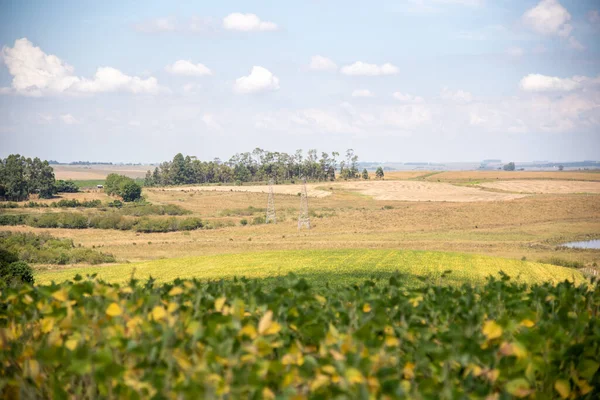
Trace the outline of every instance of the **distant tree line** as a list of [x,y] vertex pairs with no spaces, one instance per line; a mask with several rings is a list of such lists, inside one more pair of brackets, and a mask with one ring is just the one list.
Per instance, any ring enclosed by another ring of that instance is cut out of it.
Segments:
[[351,148],[346,151],[345,158],[339,159],[340,155],[337,151],[330,153],[322,152],[319,158],[316,148],[309,150],[305,156],[302,150],[297,150],[294,154],[266,151],[257,147],[254,151],[236,154],[224,163],[218,159],[211,161],[201,161],[192,156],[185,156],[180,153],[175,156],[172,161],[163,162],[152,171],[148,170],[144,182],[145,186],[196,184],[210,183],[257,182],[273,179],[277,182],[288,181],[305,178],[312,181],[334,181],[337,173],[340,179],[356,179],[360,177],[357,165],[358,157]]
[[31,194],[35,194],[42,198],[51,198],[55,193],[66,192],[78,192],[79,189],[73,181],[55,180],[54,170],[48,161],[43,161],[38,158],[27,158],[18,154],[12,154],[4,159],[0,159],[0,200],[15,201],[20,201],[27,200]]

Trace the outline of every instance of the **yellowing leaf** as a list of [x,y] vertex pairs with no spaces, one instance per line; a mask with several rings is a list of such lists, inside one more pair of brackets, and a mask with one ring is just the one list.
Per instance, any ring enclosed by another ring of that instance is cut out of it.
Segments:
[[281,330],[281,326],[280,324],[276,322],[272,322],[270,326],[262,333],[265,335],[272,335],[276,334]]
[[322,305],[324,305],[326,302],[327,301],[325,297],[319,295],[315,295],[315,299]]
[[152,311],[151,314],[153,319],[156,321],[163,319],[167,316],[167,314],[163,306],[155,306]]
[[397,347],[400,343],[399,339],[393,336],[386,336],[385,343],[386,346],[391,347]]
[[221,312],[225,303],[226,299],[225,297],[221,297],[215,300],[215,309],[217,312]]
[[506,391],[510,394],[519,398],[527,397],[531,392],[529,383],[526,379],[522,378],[518,378],[508,382],[505,387]]
[[405,379],[413,379],[415,375],[414,372],[415,364],[411,362],[407,362],[404,367],[403,370],[403,374]]
[[268,310],[263,316],[259,322],[258,328],[258,332],[262,335],[268,329],[269,329],[272,323],[272,318],[273,314],[271,310]]
[[106,314],[109,316],[114,317],[119,316],[122,314],[122,310],[119,304],[113,302],[113,303],[109,305],[109,306],[106,310]]
[[482,331],[488,340],[492,340],[498,338],[502,335],[503,332],[502,327],[492,320],[487,320],[484,324]]
[[64,288],[60,290],[53,293],[52,296],[55,299],[63,302],[67,300],[68,298],[68,294],[66,289]]
[[354,368],[348,368],[346,371],[346,378],[350,384],[364,383],[364,378],[360,371]]
[[43,318],[41,321],[41,329],[42,333],[47,333],[51,331],[53,329],[54,325],[54,319],[52,318]]
[[529,328],[533,327],[535,324],[534,322],[528,319],[525,319],[521,321],[520,324],[522,326]]
[[242,336],[245,335],[253,339],[257,336],[257,333],[255,327],[252,325],[245,325],[240,331],[238,335],[238,336]]
[[363,312],[367,313],[371,311],[372,309],[370,305],[371,304],[365,303],[362,308]]
[[175,296],[183,293],[183,289],[181,287],[177,286],[175,287],[173,287],[168,293],[169,296]]
[[77,347],[78,341],[75,339],[71,338],[65,342],[65,347],[72,351]]
[[567,399],[570,395],[571,389],[569,381],[568,381],[564,379],[560,379],[555,382],[554,387],[555,389],[563,399]]
[[262,398],[267,400],[271,400],[275,399],[275,395],[269,388],[265,387],[262,392]]

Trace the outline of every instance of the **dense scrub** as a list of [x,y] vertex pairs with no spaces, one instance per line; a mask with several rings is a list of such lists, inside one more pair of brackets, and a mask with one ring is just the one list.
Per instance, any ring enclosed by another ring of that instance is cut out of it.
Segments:
[[485,286],[428,286],[418,289],[405,287],[399,274],[386,281],[370,281],[346,287],[314,289],[305,281],[292,276],[264,281],[237,280],[225,282],[178,281],[163,285],[131,283],[121,286],[76,278],[75,282],[2,290],[0,300],[6,306],[0,309],[0,393],[7,398],[97,398],[335,398],[504,398],[517,397],[594,399],[600,395],[600,320],[600,289],[596,284],[575,286],[571,283],[531,285],[511,283],[508,277],[489,280]]
[[27,215],[25,214],[0,214],[0,226],[5,225],[25,225],[40,228],[89,229],[87,228],[106,229],[133,230],[140,232],[159,232],[182,231],[192,230],[207,227],[200,218],[192,217],[180,218],[172,217],[135,217],[126,215],[122,215],[120,211],[92,214],[87,214],[71,212],[63,212],[36,214]]
[[76,247],[71,239],[65,239],[57,238],[45,233],[43,234],[0,232],[0,249],[4,249],[17,254],[19,260],[31,263],[56,264],[61,265],[67,264],[86,263],[92,264],[109,263],[116,262],[113,255],[96,251],[88,248]]

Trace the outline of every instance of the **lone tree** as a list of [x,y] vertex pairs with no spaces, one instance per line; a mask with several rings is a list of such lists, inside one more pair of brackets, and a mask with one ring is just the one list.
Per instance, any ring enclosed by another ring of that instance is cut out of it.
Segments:
[[362,177],[364,180],[368,180],[369,179],[369,175],[367,170],[365,167],[362,172]]
[[514,171],[516,167],[514,162],[509,162],[508,164],[504,165],[503,169],[506,171]]
[[563,171],[564,170],[564,166],[563,165],[559,165],[558,167],[559,171]]
[[382,168],[383,167],[378,167],[376,171],[376,178],[379,179],[383,179],[384,177],[384,172]]
[[110,195],[117,195],[122,197],[123,201],[128,202],[134,201],[140,199],[141,195],[141,186],[136,183],[133,179],[126,176],[116,174],[112,173],[107,176],[104,186],[104,191]]

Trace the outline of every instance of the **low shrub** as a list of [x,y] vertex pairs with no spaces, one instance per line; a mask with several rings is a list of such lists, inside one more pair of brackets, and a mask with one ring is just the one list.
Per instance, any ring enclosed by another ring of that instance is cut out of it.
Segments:
[[10,209],[19,208],[18,203],[12,202],[0,202],[0,208],[6,209]]
[[57,202],[53,202],[49,205],[52,207],[65,208],[74,208],[79,207],[92,208],[96,208],[101,206],[101,200],[91,200],[89,201],[85,200],[80,202],[79,200],[75,199],[62,199]]
[[10,226],[21,225],[25,223],[26,219],[26,215],[22,215],[20,214],[16,215],[4,214],[0,214],[0,226]]
[[548,264],[565,267],[568,268],[574,268],[576,269],[585,267],[583,263],[578,261],[571,261],[567,260],[557,257],[548,257],[550,258],[540,259],[539,262],[541,263]]
[[[115,262],[114,256],[107,253],[102,253],[89,249],[80,247],[76,247],[71,239],[56,238],[46,233],[40,234],[24,233],[0,232],[0,255],[8,253],[16,255],[17,259],[10,262],[21,260],[30,263],[55,264],[61,265],[79,263],[87,263],[94,264]],[[0,263],[2,263],[2,257],[0,257]]]

